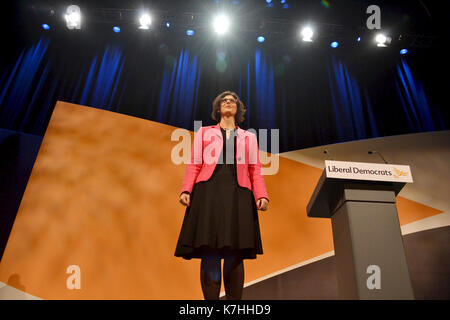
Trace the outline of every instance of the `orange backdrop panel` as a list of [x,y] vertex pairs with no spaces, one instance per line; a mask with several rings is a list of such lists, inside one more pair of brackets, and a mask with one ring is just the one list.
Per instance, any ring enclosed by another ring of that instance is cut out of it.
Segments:
[[[61,102],[57,102],[30,177],[0,266],[0,281],[7,283],[11,275],[19,275],[22,290],[43,299],[202,299],[200,280],[200,260],[194,259],[189,261],[173,256],[185,209],[177,201],[186,165],[176,165],[171,160],[172,149],[178,142],[171,141],[171,134],[177,128],[159,123],[98,109]],[[280,157],[279,173],[265,177],[270,199],[269,211],[259,213],[264,253],[255,260],[245,260],[245,281],[248,282],[332,250],[333,246],[330,220],[307,218],[305,209],[322,170]],[[399,215],[401,224],[412,222],[441,212],[434,209],[399,197]],[[67,269],[72,264],[81,268],[81,289],[70,290],[66,287]]]

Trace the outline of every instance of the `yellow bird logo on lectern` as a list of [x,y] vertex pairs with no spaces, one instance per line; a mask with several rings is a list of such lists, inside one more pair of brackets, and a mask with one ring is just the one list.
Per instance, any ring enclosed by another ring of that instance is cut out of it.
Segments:
[[394,167],[393,169],[394,173],[394,177],[396,178],[400,178],[402,176],[407,176],[408,174],[408,172],[406,171],[399,170]]

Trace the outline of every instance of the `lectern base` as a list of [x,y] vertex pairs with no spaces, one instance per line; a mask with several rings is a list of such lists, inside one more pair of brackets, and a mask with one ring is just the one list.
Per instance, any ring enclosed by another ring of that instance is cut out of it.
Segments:
[[338,276],[339,295],[341,299],[414,299],[411,283],[406,261],[400,227],[396,208],[394,191],[376,190],[366,190],[344,189],[343,197],[331,217]]

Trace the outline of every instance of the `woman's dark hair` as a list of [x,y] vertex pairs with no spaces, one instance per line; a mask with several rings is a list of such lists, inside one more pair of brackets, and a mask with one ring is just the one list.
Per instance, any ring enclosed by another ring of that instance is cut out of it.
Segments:
[[241,123],[245,120],[244,116],[247,110],[245,106],[236,93],[231,91],[225,91],[220,94],[214,99],[213,104],[212,113],[211,115],[213,120],[220,122],[221,118],[220,112],[221,102],[222,98],[223,98],[228,95],[229,95],[233,96],[236,100],[237,106],[237,111],[235,116],[235,120],[237,123]]

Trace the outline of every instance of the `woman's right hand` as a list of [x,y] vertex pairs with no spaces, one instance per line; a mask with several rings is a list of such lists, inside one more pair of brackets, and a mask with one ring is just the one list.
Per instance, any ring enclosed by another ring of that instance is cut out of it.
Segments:
[[188,193],[182,193],[180,196],[180,200],[179,198],[180,203],[184,205],[185,206],[190,206],[190,194]]

